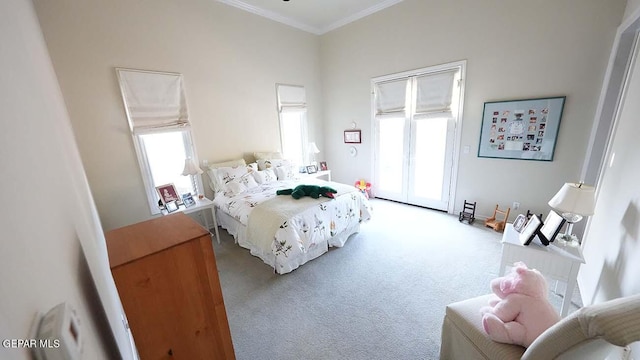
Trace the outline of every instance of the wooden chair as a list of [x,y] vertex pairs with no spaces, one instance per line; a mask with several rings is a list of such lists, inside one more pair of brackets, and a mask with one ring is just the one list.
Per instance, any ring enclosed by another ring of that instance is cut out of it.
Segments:
[[[497,204],[496,205],[493,216],[485,220],[485,226],[493,228],[495,231],[502,232],[508,220],[509,215],[510,211],[510,208],[507,208],[507,210],[500,210]],[[498,219],[498,215],[504,215],[504,219]]]
[[467,224],[471,224],[474,222],[475,218],[475,212],[476,202],[472,203],[468,202],[465,199],[463,209],[464,210],[459,213],[459,221],[462,222],[466,222]]

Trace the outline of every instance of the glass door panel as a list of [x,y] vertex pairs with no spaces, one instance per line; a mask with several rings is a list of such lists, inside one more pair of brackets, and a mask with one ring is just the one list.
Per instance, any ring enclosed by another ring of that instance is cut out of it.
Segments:
[[386,117],[378,119],[378,142],[377,191],[379,195],[394,200],[403,201],[404,190],[405,146],[405,117]]
[[448,132],[449,134],[449,118],[427,118],[415,120],[413,124],[412,135],[412,152],[411,156],[408,200],[411,203],[441,210],[446,210],[448,197],[449,171],[447,171],[447,163],[450,146]]

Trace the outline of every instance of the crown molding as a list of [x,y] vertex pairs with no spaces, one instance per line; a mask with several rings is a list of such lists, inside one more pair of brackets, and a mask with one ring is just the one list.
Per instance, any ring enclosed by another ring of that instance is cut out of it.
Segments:
[[321,29],[321,34],[323,34],[333,30],[365,17],[389,7],[398,4],[404,0],[388,0],[381,3],[371,7],[363,10],[357,13],[337,21]]
[[272,20],[308,32],[318,35],[321,35],[321,29],[316,28],[297,21],[293,19],[280,15],[274,12],[263,9],[243,2],[238,0],[217,0],[217,1],[240,9]]
[[263,9],[259,7],[251,5],[239,0],[217,0],[217,1],[237,8],[281,23],[316,35],[321,35],[377,12],[394,5],[403,1],[404,0],[388,0],[337,21],[323,28],[319,28],[308,25],[268,10]]

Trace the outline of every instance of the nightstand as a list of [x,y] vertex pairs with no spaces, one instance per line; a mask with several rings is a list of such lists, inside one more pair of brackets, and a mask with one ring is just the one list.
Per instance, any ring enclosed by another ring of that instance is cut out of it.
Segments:
[[585,262],[581,249],[577,247],[557,245],[557,240],[546,246],[533,242],[529,245],[523,246],[519,239],[519,233],[515,231],[512,224],[507,224],[504,230],[502,241],[502,252],[499,276],[504,276],[506,266],[512,266],[513,262],[522,261],[530,268],[534,268],[538,270],[544,275],[555,280],[566,282],[566,287],[560,313],[562,317],[566,316],[570,307],[571,300],[574,289],[577,283],[577,275],[581,264]]
[[309,178],[309,177],[318,178],[323,176],[327,176],[327,181],[331,181],[331,170],[324,170],[322,171],[318,171],[315,173],[310,173],[312,174],[306,173],[302,173],[298,174],[300,179]]
[[[165,215],[172,214],[180,212],[187,214],[199,211],[210,209],[212,215],[215,234],[218,244],[220,244],[220,240],[218,227],[216,218],[215,207],[213,201],[205,197],[201,199],[194,197],[195,205],[186,208],[183,204],[179,206],[178,210],[169,213],[165,210],[162,210],[162,214]],[[206,214],[203,214],[206,230],[210,231],[209,223]]]

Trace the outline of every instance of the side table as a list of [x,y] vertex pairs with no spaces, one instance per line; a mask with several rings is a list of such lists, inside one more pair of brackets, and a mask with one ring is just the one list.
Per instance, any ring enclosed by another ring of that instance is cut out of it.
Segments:
[[331,170],[325,170],[321,171],[318,171],[315,173],[310,174],[306,173],[302,173],[298,174],[300,179],[303,179],[309,177],[318,178],[323,176],[327,176],[327,181],[331,181]]
[[534,268],[540,271],[544,275],[553,279],[565,282],[566,286],[560,314],[563,317],[567,315],[570,305],[573,292],[577,282],[577,275],[581,264],[585,262],[580,247],[560,246],[553,242],[548,246],[544,246],[534,242],[527,246],[522,245],[519,239],[519,233],[513,229],[513,224],[507,224],[504,231],[502,241],[502,253],[499,273],[499,277],[504,275],[506,266],[511,266],[514,262],[521,261],[525,263],[529,268]]
[[[186,208],[183,204],[179,206],[178,210],[171,212],[170,214],[181,212],[187,214],[199,211],[210,209],[212,214],[215,236],[217,240],[218,244],[220,244],[220,239],[215,210],[214,202],[206,197],[201,199],[194,197],[196,204]],[[206,229],[210,232],[209,223],[206,214],[203,214]],[[162,215],[167,215],[169,214],[166,210],[162,210]]]

